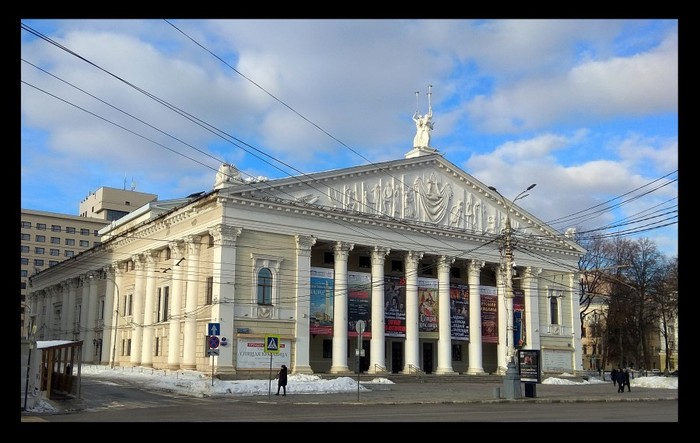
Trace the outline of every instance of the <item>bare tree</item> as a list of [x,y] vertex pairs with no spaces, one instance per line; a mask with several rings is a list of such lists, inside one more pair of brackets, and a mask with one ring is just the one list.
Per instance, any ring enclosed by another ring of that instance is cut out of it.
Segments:
[[664,373],[668,374],[671,369],[672,355],[677,344],[675,341],[676,319],[678,318],[678,258],[674,257],[664,264],[663,274],[662,278],[654,282],[653,291],[653,298],[655,302],[655,308],[659,315],[660,321],[660,333],[663,340],[666,355],[664,367]]

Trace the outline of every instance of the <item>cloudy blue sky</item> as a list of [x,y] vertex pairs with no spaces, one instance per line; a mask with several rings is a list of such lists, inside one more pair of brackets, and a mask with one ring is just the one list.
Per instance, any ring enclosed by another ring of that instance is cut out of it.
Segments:
[[77,215],[80,201],[103,185],[153,193],[163,200],[210,190],[220,162],[234,163],[245,177],[277,178],[402,158],[411,149],[415,130],[413,112],[426,113],[431,102],[435,125],[431,145],[457,166],[511,199],[534,182],[538,185],[518,204],[562,233],[571,226],[605,236],[646,237],[654,241],[661,252],[671,257],[678,251],[678,184],[679,24],[677,19],[595,20],[568,19],[428,20],[371,19],[183,20],[22,20],[21,25],[21,208]]

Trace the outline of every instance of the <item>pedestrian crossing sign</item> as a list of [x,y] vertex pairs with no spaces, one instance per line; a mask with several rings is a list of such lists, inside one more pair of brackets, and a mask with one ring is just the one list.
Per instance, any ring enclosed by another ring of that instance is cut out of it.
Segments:
[[267,335],[265,337],[264,348],[264,352],[274,354],[280,354],[280,339],[278,335]]

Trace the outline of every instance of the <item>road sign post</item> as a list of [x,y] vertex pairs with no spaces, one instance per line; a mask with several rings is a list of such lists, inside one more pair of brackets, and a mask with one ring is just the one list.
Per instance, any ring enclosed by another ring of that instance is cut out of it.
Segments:
[[356,331],[358,334],[358,338],[356,356],[356,364],[358,376],[358,382],[357,386],[358,400],[359,402],[360,396],[360,361],[362,346],[363,334],[365,330],[365,325],[366,327],[365,321],[359,319],[356,323]]
[[280,339],[279,335],[266,335],[264,341],[264,352],[270,353],[270,370],[268,388],[268,398],[271,394],[272,372],[273,354],[280,354]]

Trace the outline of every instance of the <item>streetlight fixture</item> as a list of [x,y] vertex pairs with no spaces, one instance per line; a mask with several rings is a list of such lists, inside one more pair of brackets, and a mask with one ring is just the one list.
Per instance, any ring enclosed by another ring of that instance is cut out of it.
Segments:
[[506,287],[505,292],[507,320],[507,338],[508,366],[514,365],[515,353],[514,343],[513,310],[513,289],[512,285],[513,271],[512,229],[511,225],[510,214],[513,202],[528,196],[527,192],[534,188],[537,184],[531,184],[528,188],[521,192],[514,198],[510,204],[495,187],[490,186],[487,188],[498,194],[501,198],[506,209],[506,217],[504,233],[504,240],[505,269],[505,281]]

